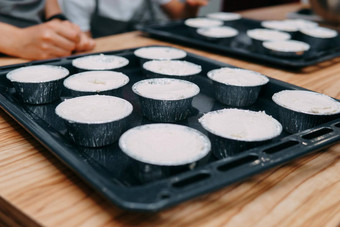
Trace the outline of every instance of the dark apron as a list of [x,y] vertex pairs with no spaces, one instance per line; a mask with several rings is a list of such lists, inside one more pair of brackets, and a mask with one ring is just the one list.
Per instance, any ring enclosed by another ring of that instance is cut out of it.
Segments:
[[[90,30],[93,37],[96,38],[104,36],[112,35],[120,33],[127,32],[135,30],[135,23],[139,20],[135,18],[136,19],[129,21],[121,21],[105,17],[100,15],[99,8],[99,0],[95,0],[95,9],[93,14],[91,18],[90,26]],[[152,19],[154,15],[152,11],[151,1],[147,0],[149,1],[146,1],[147,7],[148,9]]]
[[7,23],[5,24],[10,24],[17,27],[23,28],[39,24],[38,22],[24,19],[14,17],[7,15],[0,15],[0,22]]

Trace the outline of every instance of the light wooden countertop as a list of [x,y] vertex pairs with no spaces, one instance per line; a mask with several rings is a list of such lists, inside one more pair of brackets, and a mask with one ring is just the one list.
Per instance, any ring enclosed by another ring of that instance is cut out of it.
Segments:
[[[38,224],[48,226],[197,226],[338,226],[340,221],[340,143],[324,150],[304,157],[290,163],[255,176],[247,180],[194,199],[164,211],[153,214],[144,214],[124,211],[109,203],[81,180],[3,111],[0,109],[0,226],[34,226]],[[115,36],[97,39],[97,46],[94,52],[109,50],[116,50],[154,44],[167,44],[173,46],[226,63],[256,71],[277,79],[281,80],[340,99],[340,58],[333,60],[296,72],[268,67],[254,63],[171,44],[152,39],[142,36],[140,32],[132,32]],[[283,6],[266,8],[244,12],[243,16],[259,19],[282,19],[286,13],[298,9],[299,5],[292,4]],[[19,63],[25,60],[13,58],[0,58],[0,65]]]

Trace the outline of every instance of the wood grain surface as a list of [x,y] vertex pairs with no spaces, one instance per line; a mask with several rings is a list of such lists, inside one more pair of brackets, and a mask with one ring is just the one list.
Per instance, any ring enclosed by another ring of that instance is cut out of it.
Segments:
[[[88,186],[81,180],[3,111],[0,112],[0,226],[100,226],[259,226],[338,226],[340,222],[340,143],[326,149],[255,176],[245,181],[189,201],[164,211],[154,214],[147,214],[124,211],[109,203]],[[340,99],[340,58],[298,71],[287,71],[210,53],[200,50],[169,44],[182,49],[230,64],[259,72],[274,78],[291,83]],[[95,51],[116,50],[154,44],[168,44],[143,36],[139,31],[120,35],[98,39]],[[281,19],[288,12],[298,9],[299,5],[292,4],[285,6],[268,8],[244,12],[243,15],[259,19]],[[25,60],[13,58],[0,58],[0,65],[19,63]]]

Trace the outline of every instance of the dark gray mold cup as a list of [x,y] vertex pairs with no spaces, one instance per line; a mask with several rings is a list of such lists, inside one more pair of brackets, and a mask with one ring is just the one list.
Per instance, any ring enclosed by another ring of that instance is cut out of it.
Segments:
[[72,122],[64,120],[67,130],[68,134],[74,143],[81,146],[88,147],[100,147],[108,145],[114,143],[126,129],[126,125],[128,117],[115,121],[105,123],[95,124],[91,124]]
[[[202,33],[204,29],[210,29],[208,28],[201,28],[196,30],[197,34],[197,36],[201,39],[208,41],[208,42],[212,42],[223,43],[223,45],[230,45],[232,42],[238,35],[239,34],[237,30],[235,29],[237,32],[237,33],[231,36],[221,37],[217,37],[209,36],[205,35]],[[233,29],[235,28],[230,28]],[[221,28],[223,28],[222,26]]]
[[254,50],[259,53],[263,53],[266,51],[264,47],[263,46],[263,42],[269,41],[273,41],[278,39],[271,39],[273,38],[267,39],[257,37],[255,37],[252,33],[257,30],[261,31],[267,31],[274,32],[287,36],[284,38],[282,38],[282,40],[286,40],[291,38],[291,35],[288,33],[274,30],[268,29],[264,29],[259,28],[255,29],[252,29],[247,31],[246,35],[250,38],[252,45],[253,50]]
[[[93,71],[88,71],[86,72],[75,74],[69,77],[63,82],[65,89],[66,96],[76,97],[80,96],[93,95],[101,95],[118,96],[122,96],[122,91],[125,85],[127,85],[129,82],[129,78],[124,74],[123,74],[125,77],[125,81],[124,82],[122,78],[122,83],[119,87],[111,88],[106,90],[94,91],[85,91],[85,89],[83,90],[77,90],[68,86],[67,85],[67,81],[71,79],[76,76],[82,76],[82,74],[93,73],[95,72]],[[110,71],[110,73],[115,73],[112,71]],[[116,75],[112,75],[113,77]]]
[[185,119],[189,116],[190,112],[191,102],[192,104],[193,97],[181,100],[159,100],[138,96],[141,106],[142,114],[148,119],[152,121],[159,122],[173,122],[180,121]]
[[212,150],[213,154],[216,158],[221,159],[233,156],[239,154],[243,151],[247,150],[251,148],[259,146],[271,140],[259,141],[244,141],[232,139],[227,138],[216,135],[208,131],[208,136],[211,142],[212,146]]
[[[244,86],[228,84],[217,81],[213,78],[213,73],[219,69],[208,72],[208,76],[213,82],[213,87],[214,97],[220,102],[229,106],[238,107],[244,107],[249,106],[255,103],[259,96],[261,90],[264,85],[269,81],[268,78],[261,74],[254,72],[250,71],[248,72],[253,73],[267,79],[267,82],[262,83],[254,86]],[[248,70],[236,69],[235,70],[247,71]]]
[[206,17],[217,20],[219,20],[223,21],[224,25],[227,26],[235,26],[235,27],[240,25],[242,18],[242,17],[240,14],[227,12],[214,12],[216,13],[211,13],[206,15]]
[[[195,18],[189,18],[184,21],[184,24],[191,35],[191,36],[196,37],[197,37],[197,29],[202,28],[213,27],[217,26],[221,26],[224,24],[223,21],[215,19],[208,18],[202,17],[199,17]],[[199,21],[201,20],[206,21],[211,23],[207,24],[203,24],[205,23],[199,24],[200,23],[194,24],[190,23],[193,21]]]
[[123,86],[118,88],[102,91],[94,91],[96,92],[83,91],[71,90],[73,89],[66,88],[67,96],[76,97],[80,96],[95,95],[105,95],[114,96],[118,96],[118,97],[122,95]]
[[[120,71],[125,68],[129,64],[129,60],[123,57],[119,56],[111,55],[98,54],[96,55],[90,55],[82,57],[77,58],[72,60],[72,65],[79,73],[89,71],[116,71]],[[115,59],[119,60],[119,64],[110,66],[100,67],[95,66],[96,61],[104,61],[105,57],[108,59]],[[85,61],[87,64],[82,65],[82,61]],[[100,59],[104,59],[104,60],[100,60]]]
[[[124,140],[126,139],[125,135],[136,129],[151,126],[151,127],[156,126],[169,125],[171,124],[150,124],[148,125],[138,126],[135,128],[129,130],[123,134],[119,140],[119,146],[122,151],[124,155],[128,157],[131,164],[133,173],[136,178],[142,183],[147,183],[169,177],[179,173],[192,170],[200,166],[206,164],[210,157],[211,144],[207,136],[196,130],[188,127],[184,126],[177,125],[177,126],[184,127],[188,130],[192,131],[200,135],[199,137],[203,144],[202,150],[203,148],[202,154],[197,155],[195,158],[191,157],[191,160],[181,160],[176,163],[170,163],[164,164],[157,161],[146,160],[142,160],[141,157],[136,157],[132,154],[129,151],[127,142]],[[160,156],[162,149],[160,148]]]
[[336,47],[337,41],[337,37],[331,38],[319,38],[306,35],[302,33],[303,34],[299,34],[299,37],[303,37],[300,39],[303,40],[305,42],[310,44],[312,48],[318,51],[321,51],[328,50],[333,47]]
[[[202,69],[199,72],[195,73],[179,75],[175,75],[170,73],[168,74],[166,74],[154,71],[154,70],[147,69],[146,66],[148,64],[151,62],[155,62],[160,61],[158,62],[166,61],[168,60],[151,60],[153,61],[148,61],[143,64],[142,70],[144,74],[145,74],[147,78],[165,78],[176,79],[180,79],[189,81],[193,81],[193,78],[197,76],[201,73]],[[182,61],[180,60],[172,60],[175,61]],[[187,62],[190,64],[195,64],[193,63]],[[181,62],[185,62],[187,61],[183,61]],[[172,61],[171,59],[169,62]]]
[[[280,91],[282,92],[275,93],[272,98],[273,102],[278,106],[279,120],[282,125],[284,130],[290,133],[295,133],[303,131],[307,129],[315,127],[319,125],[335,119],[340,117],[340,103],[338,104],[339,108],[339,112],[323,114],[321,113],[307,113],[300,111],[293,110],[293,109],[283,105],[278,99],[279,95],[287,91]],[[314,92],[304,91],[308,93],[313,93],[330,98],[331,97]],[[295,90],[291,91],[295,93]],[[303,90],[299,92],[304,92]],[[295,94],[295,96],[297,95],[299,94]]]
[[[306,43],[303,44],[305,44],[309,46],[309,47],[303,50],[293,51],[281,51],[277,50],[267,47],[267,44],[270,42],[264,42],[262,43],[263,47],[268,54],[279,57],[286,58],[300,58],[305,56],[309,54],[310,49],[310,45]],[[295,41],[295,40],[289,40],[291,41]],[[300,42],[298,41],[296,41],[296,42]]]
[[[126,108],[126,113],[123,113],[121,117],[117,119],[105,121],[96,121],[96,120],[85,122],[81,120],[78,121],[77,116],[70,117],[63,114],[63,110],[66,110],[66,107],[60,107],[63,103],[68,101],[67,99],[56,107],[56,114],[59,118],[63,120],[67,129],[67,133],[73,142],[78,145],[86,147],[100,147],[108,145],[113,144],[126,129],[128,118],[131,114],[133,110],[132,105],[126,101],[124,101]],[[84,97],[76,97],[69,100],[76,100],[81,99]],[[106,97],[104,96],[94,95],[92,96],[86,96],[89,97]],[[112,97],[112,99],[118,99],[123,101],[123,99],[116,97]],[[86,101],[90,103],[87,105],[94,105],[94,102],[89,102],[87,99]],[[124,107],[118,106],[116,108],[122,108]],[[67,106],[68,110],[71,107]],[[77,105],[74,102],[73,105]],[[75,115],[79,114],[77,112]]]
[[148,183],[175,175],[184,172],[192,170],[207,163],[210,157],[210,153],[207,154],[207,155],[199,160],[192,162],[188,164],[174,166],[156,165],[143,162],[130,158],[131,164],[134,168],[133,169],[133,173],[136,178],[142,183]]
[[188,83],[191,85],[196,87],[196,91],[189,97],[176,99],[177,100],[162,100],[160,99],[147,97],[138,91],[138,86],[144,83],[151,83],[154,81],[174,80],[172,79],[158,78],[160,79],[155,79],[143,80],[134,84],[132,88],[133,92],[138,96],[141,108],[142,114],[148,119],[155,122],[175,122],[183,120],[187,118],[191,113],[192,101],[194,97],[199,93],[199,87],[191,82],[179,80],[184,83]]
[[335,119],[340,117],[340,113],[332,115],[314,115],[295,111],[278,105],[279,111],[279,119],[282,125],[284,130],[290,133],[295,133],[303,131],[307,129],[315,127],[319,125]]
[[63,79],[59,79],[54,81],[38,83],[30,83],[12,82],[15,89],[16,89],[17,93],[24,103],[40,105],[38,104],[45,104],[53,102],[57,100],[59,100],[62,90],[63,86]]
[[[265,24],[272,21],[263,21],[261,24],[261,26],[265,29],[277,30],[278,31],[288,33],[293,38],[295,38],[297,35],[299,31],[299,29],[297,25],[294,25],[296,26],[290,28],[290,29],[280,27],[276,27],[272,25],[267,25]],[[286,23],[288,22],[282,21],[277,21],[276,22],[282,23]],[[289,23],[291,23],[290,21]]]
[[[134,51],[134,56],[138,58],[141,66],[143,66],[144,63],[151,60],[181,60],[185,59],[187,55],[185,51],[176,48],[170,47],[158,46],[154,46],[156,47],[143,47],[138,49]],[[157,48],[172,49],[177,50],[183,52],[183,54],[178,56],[174,57],[167,56],[163,58],[158,58],[154,56],[150,56],[146,57],[145,54],[143,57],[139,52],[139,50],[144,49],[154,49],[152,48]]]
[[283,58],[301,58],[306,56],[310,53],[307,51],[299,51],[295,52],[291,51],[289,52],[285,51],[279,51],[271,49],[265,48],[264,48],[266,53],[268,53],[270,55]]
[[37,68],[38,71],[40,66],[30,66],[24,67],[11,71],[7,74],[7,78],[11,81],[17,93],[20,98],[24,103],[37,105],[41,104],[45,104],[53,102],[59,100],[63,87],[63,81],[66,76],[68,76],[69,72],[66,68],[58,66],[46,65],[40,65],[43,67],[55,68],[55,69],[60,71],[63,77],[58,79],[53,80],[38,82],[29,82],[17,80],[16,78],[13,78],[13,74],[20,73],[20,71],[24,71],[21,73],[25,74],[25,70],[28,68]]
[[298,36],[302,41],[308,43],[312,48],[313,49],[317,51],[326,51],[332,48],[337,48],[339,44],[337,40],[338,40],[338,33],[333,37],[323,37],[325,38],[320,37],[312,36],[308,34],[304,30],[300,30],[302,31],[299,31]]
[[[215,157],[221,159],[236,155],[248,149],[262,145],[270,141],[280,135],[282,131],[282,127],[280,123],[276,119],[272,119],[272,123],[276,126],[275,127],[276,132],[271,135],[267,135],[262,137],[256,138],[239,138],[234,136],[226,135],[222,135],[213,129],[209,128],[209,123],[203,121],[206,116],[204,116],[199,119],[199,121],[203,128],[207,131],[209,139],[210,139],[212,147],[212,152]],[[207,114],[218,114],[222,113],[222,114],[226,111],[242,111],[249,112],[249,110],[231,109],[224,109],[210,112]],[[232,121],[241,124],[247,124],[234,117],[229,116],[228,118]],[[228,127],[227,122],[221,122],[221,127]],[[256,131],[257,129],[252,128]]]
[[217,100],[222,103],[230,106],[239,107],[244,107],[249,106],[253,104],[257,101],[260,91],[263,85],[257,86],[236,86],[224,84],[219,82],[213,81],[214,91],[214,95]]

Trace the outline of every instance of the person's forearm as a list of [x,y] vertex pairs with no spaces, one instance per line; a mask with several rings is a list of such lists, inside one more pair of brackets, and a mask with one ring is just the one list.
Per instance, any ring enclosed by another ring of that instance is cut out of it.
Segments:
[[14,55],[17,53],[16,44],[17,38],[21,37],[19,34],[20,30],[21,29],[5,23],[1,23],[0,21],[0,28],[1,32],[0,37],[0,52],[6,54],[10,55]]
[[45,18],[48,18],[57,14],[63,13],[62,12],[62,11],[59,5],[58,0],[46,0],[45,11]]

